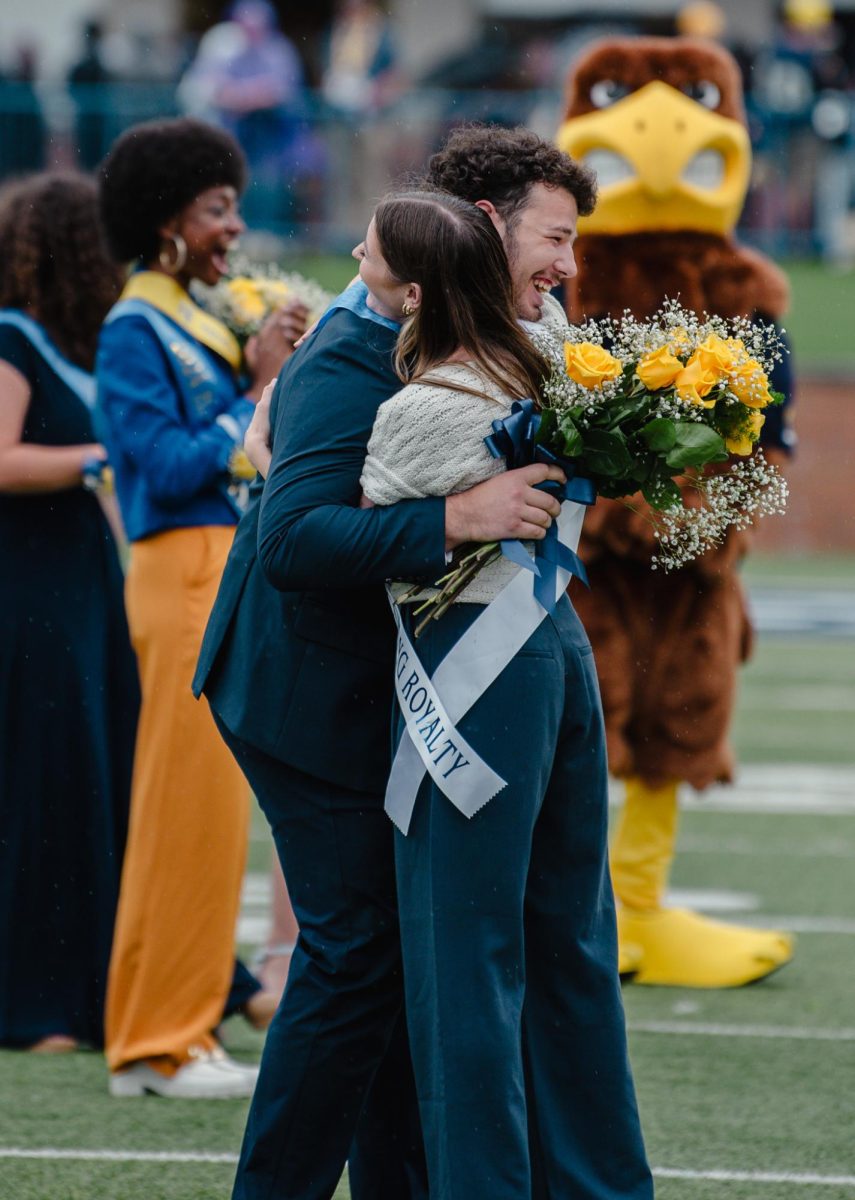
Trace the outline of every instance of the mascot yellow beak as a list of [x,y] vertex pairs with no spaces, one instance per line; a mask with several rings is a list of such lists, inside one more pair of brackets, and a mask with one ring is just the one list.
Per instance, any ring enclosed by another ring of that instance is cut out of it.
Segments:
[[615,235],[647,231],[686,230],[725,234],[734,228],[747,191],[751,161],[750,143],[746,129],[737,121],[715,114],[669,85],[655,80],[608,108],[565,121],[556,137],[560,149],[591,166],[599,176],[599,200],[593,214],[579,221],[579,233]]

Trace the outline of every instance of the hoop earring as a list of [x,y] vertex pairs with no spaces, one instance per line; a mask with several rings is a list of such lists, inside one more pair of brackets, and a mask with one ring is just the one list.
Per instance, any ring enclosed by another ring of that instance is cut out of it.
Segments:
[[403,315],[406,317],[411,317],[416,311],[416,307],[408,302],[404,302],[402,309]]
[[158,261],[163,270],[171,275],[176,275],[186,264],[188,252],[186,242],[180,234],[170,234],[165,239],[166,243],[173,242],[175,251],[175,258],[172,262],[169,253],[168,246],[162,247],[158,257]]

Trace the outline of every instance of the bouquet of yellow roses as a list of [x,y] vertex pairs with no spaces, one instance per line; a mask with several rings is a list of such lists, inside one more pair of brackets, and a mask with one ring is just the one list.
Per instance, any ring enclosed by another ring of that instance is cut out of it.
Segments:
[[194,297],[201,306],[224,323],[234,334],[242,346],[257,333],[270,313],[292,300],[300,300],[309,311],[308,326],[312,325],[324,312],[334,297],[317,283],[295,272],[283,271],[273,264],[261,265],[241,259],[232,260],[233,273],[212,287],[194,285]]
[[[729,527],[745,528],[757,517],[785,511],[787,488],[781,473],[766,463],[758,444],[767,406],[779,404],[784,398],[770,387],[769,375],[784,351],[775,327],[739,318],[731,320],[688,313],[671,300],[647,323],[629,316],[584,324],[571,330],[571,339],[559,345],[548,335],[541,347],[554,366],[544,390],[547,402],[537,438],[557,454],[575,461],[603,496],[625,500],[639,492],[647,502],[660,546],[652,565],[670,569],[683,566],[722,541]],[[677,479],[696,490],[695,504],[686,506]]]
[[[769,373],[785,351],[773,326],[690,313],[671,300],[647,323],[626,315],[572,327],[563,338],[552,329],[536,332],[534,341],[552,366],[543,388],[544,403],[532,438],[533,460],[556,461],[571,475],[588,479],[599,494],[634,506],[632,497],[640,494],[647,502],[659,546],[652,565],[668,570],[684,566],[723,540],[730,527],[744,528],[761,516],[785,511],[788,485],[776,468],[767,463],[758,445],[767,407],[784,399],[769,386]],[[429,610],[427,619],[438,617],[483,566],[500,556],[499,544],[466,548],[452,571],[436,583],[439,591],[419,608]],[[684,504],[683,489],[695,489],[694,504]],[[496,436],[505,422],[493,422]],[[518,456],[508,467],[523,465]]]

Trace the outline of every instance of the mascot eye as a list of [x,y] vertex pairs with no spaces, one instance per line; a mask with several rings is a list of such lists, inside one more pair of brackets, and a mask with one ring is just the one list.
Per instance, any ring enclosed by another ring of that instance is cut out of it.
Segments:
[[592,104],[599,109],[609,107],[627,96],[630,90],[627,86],[612,80],[600,80],[592,85],[589,93]]
[[715,83],[705,80],[701,80],[685,85],[682,89],[687,97],[708,109],[713,110],[717,108],[721,99],[721,91]]

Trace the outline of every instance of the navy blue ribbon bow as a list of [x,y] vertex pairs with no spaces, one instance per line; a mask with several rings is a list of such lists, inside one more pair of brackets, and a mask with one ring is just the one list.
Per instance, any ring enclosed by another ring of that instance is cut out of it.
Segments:
[[[596,501],[596,491],[592,480],[578,473],[576,461],[555,454],[544,445],[536,443],[536,436],[542,419],[531,399],[513,402],[511,413],[507,418],[492,422],[493,433],[484,439],[493,458],[505,458],[509,470],[539,462],[560,467],[567,477],[565,485],[551,480],[535,486],[552,495],[561,502],[569,500],[588,506]],[[532,560],[517,540],[506,540],[501,543],[502,553],[514,563],[534,573],[534,594],[546,612],[552,612],[557,602],[557,575],[559,568],[569,571],[588,585],[587,573],[579,556],[558,540],[557,524],[553,521],[542,540],[535,542],[536,559]]]

